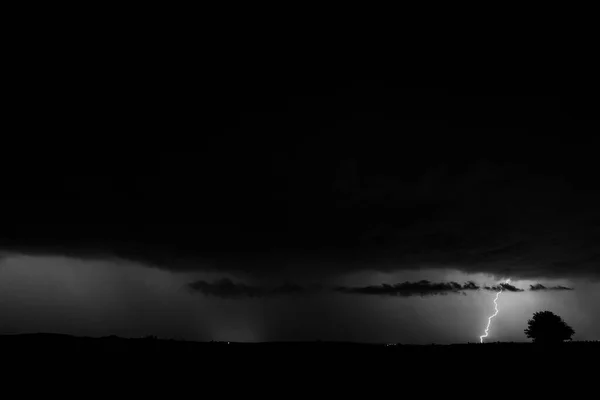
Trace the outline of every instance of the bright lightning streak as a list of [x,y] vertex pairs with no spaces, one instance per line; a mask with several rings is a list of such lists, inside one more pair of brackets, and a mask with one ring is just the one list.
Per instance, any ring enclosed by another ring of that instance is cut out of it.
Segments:
[[488,322],[487,326],[485,330],[485,334],[480,336],[480,343],[483,343],[483,338],[485,338],[488,336],[488,332],[491,324],[491,320],[497,315],[499,311],[498,308],[497,301],[501,292],[502,292],[502,287],[499,292],[496,293],[496,298],[494,299],[495,309],[495,313],[488,318]]
[[[488,322],[485,331],[484,335],[480,335],[480,343],[483,343],[483,338],[489,337],[488,336],[488,332],[491,324],[491,320],[499,313],[498,305],[497,302],[499,298],[499,295],[503,292],[502,287],[501,285],[500,290],[500,291],[496,293],[496,296],[494,300],[495,309],[495,313],[488,318]],[[506,284],[510,283],[510,278],[506,280]]]

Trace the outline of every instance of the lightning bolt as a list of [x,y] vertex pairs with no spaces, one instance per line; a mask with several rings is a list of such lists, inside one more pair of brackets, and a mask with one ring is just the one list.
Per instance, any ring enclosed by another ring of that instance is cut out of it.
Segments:
[[[483,339],[487,337],[488,337],[488,332],[491,324],[491,320],[499,313],[498,305],[497,300],[498,302],[499,297],[503,290],[502,286],[500,286],[500,291],[496,293],[496,296],[494,300],[495,310],[494,314],[489,317],[488,320],[487,327],[486,327],[484,335],[480,335],[480,343],[483,343]],[[510,278],[505,281],[506,284],[510,283]]]

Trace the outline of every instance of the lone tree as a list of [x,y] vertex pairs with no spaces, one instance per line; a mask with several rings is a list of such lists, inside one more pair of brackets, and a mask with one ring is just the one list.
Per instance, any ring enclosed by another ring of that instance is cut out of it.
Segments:
[[534,343],[560,343],[566,340],[571,340],[571,338],[575,332],[561,317],[549,311],[542,311],[534,313],[533,318],[528,321],[528,328],[524,331],[527,337],[532,339]]

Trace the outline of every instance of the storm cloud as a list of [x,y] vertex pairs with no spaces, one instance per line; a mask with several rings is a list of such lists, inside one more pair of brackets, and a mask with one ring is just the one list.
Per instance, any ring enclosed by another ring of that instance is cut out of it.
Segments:
[[561,285],[553,286],[545,286],[539,283],[533,285],[531,285],[529,290],[532,291],[561,291],[565,290],[567,291],[574,290],[573,288],[567,287]]
[[[269,94],[280,89],[278,84],[243,89],[231,87],[231,93],[243,94],[241,103],[207,101],[201,115],[189,115],[189,123],[202,123],[202,130],[216,133],[203,135],[201,144],[182,147],[176,135],[141,147],[138,141],[119,134],[105,145],[94,142],[70,152],[61,143],[29,154],[30,164],[17,152],[7,152],[0,161],[3,178],[3,223],[0,229],[0,249],[27,254],[55,254],[86,258],[123,258],[175,272],[200,271],[244,272],[255,277],[274,276],[293,280],[295,276],[338,275],[367,270],[391,272],[429,268],[447,268],[514,278],[600,278],[600,182],[592,171],[597,171],[597,137],[598,123],[575,119],[556,97],[475,97],[451,95],[446,90],[397,88],[387,83],[343,83],[326,97],[317,86],[291,84],[283,98]],[[140,110],[153,113],[152,124],[137,129],[176,131],[172,121],[183,121],[184,105],[140,98]],[[99,119],[111,126],[109,115],[89,115],[74,125],[84,127]],[[230,93],[217,84],[211,94]],[[163,116],[163,126],[153,116]]]
[[453,293],[460,294],[465,291],[472,290],[477,290],[480,288],[473,282],[468,282],[462,285],[455,282],[442,282],[436,283],[426,280],[422,280],[417,282],[406,282],[394,284],[383,284],[376,286],[352,287],[345,287],[341,286],[334,289],[335,291],[350,294],[377,295],[384,296],[399,296],[401,297],[420,296],[445,295],[449,293]]
[[484,286],[485,291],[486,290],[495,291],[500,291],[501,289],[505,291],[514,292],[522,292],[525,290],[514,286],[507,283],[501,283],[501,284],[494,286]]

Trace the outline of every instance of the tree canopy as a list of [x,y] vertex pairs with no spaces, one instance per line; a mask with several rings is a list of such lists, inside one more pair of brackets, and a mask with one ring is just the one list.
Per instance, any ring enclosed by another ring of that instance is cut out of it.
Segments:
[[571,340],[571,339],[575,332],[561,317],[549,311],[534,312],[533,318],[528,321],[528,326],[525,330],[525,335],[536,343],[560,343],[566,340]]

